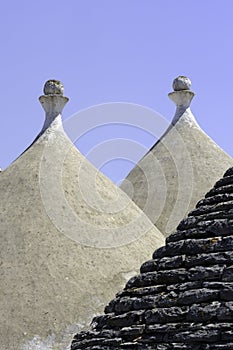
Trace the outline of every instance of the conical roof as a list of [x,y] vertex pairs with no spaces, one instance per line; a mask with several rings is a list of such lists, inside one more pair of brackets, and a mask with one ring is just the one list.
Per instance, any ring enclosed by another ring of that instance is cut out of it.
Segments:
[[136,349],[145,350],[181,350],[185,349],[194,350],[208,350],[233,349],[233,168],[229,168],[225,175],[214,187],[196,207],[179,225],[176,231],[168,238],[165,246],[155,251],[153,255],[153,259],[146,262],[141,266],[141,273],[128,281],[124,290],[117,294],[116,298],[109,303],[105,310],[105,315],[94,318],[91,331],[81,333],[75,336],[71,348],[73,350],[85,349],[92,350]]
[[188,78],[181,76],[174,80],[173,85],[175,91],[168,95],[176,103],[176,112],[171,124],[168,129],[162,137],[138,163],[132,170],[120,186],[129,196],[133,193],[132,200],[142,209],[165,236],[167,236],[174,231],[180,221],[188,212],[194,208],[198,200],[203,197],[206,192],[222,175],[226,169],[233,165],[233,161],[231,157],[224,152],[200,127],[197,123],[190,109],[190,104],[194,94],[190,89],[191,83]]
[[73,145],[63,130],[60,113],[68,99],[62,95],[63,88],[60,82],[50,81],[45,84],[45,95],[39,98],[46,113],[46,119],[42,131],[30,147],[10,166],[0,174],[0,220],[1,224],[0,249],[1,270],[0,275],[0,308],[1,350],[43,350],[47,349],[64,350],[69,344],[75,330],[88,324],[94,315],[102,310],[106,303],[135,271],[135,267],[147,258],[152,246],[162,246],[163,236],[136,205],[108,179],[86,160]]

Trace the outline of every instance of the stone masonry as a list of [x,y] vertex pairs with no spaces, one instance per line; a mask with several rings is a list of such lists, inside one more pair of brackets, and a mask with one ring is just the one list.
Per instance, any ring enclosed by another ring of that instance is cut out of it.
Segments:
[[196,206],[196,207],[185,219],[181,221],[175,232],[167,238],[165,246],[155,251],[151,260],[145,262],[141,267],[140,274],[133,277],[128,281],[123,291],[119,292],[116,296],[105,308],[105,314],[94,318],[92,322],[91,330],[77,334],[73,339],[71,350],[113,350],[117,349],[132,350],[228,350],[233,349],[233,168],[230,168],[225,174]]

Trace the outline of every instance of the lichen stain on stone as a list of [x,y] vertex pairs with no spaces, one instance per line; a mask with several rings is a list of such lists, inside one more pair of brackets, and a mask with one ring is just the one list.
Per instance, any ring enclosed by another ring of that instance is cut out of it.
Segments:
[[55,334],[50,334],[47,338],[43,338],[38,335],[35,335],[32,339],[27,341],[23,344],[20,346],[19,350],[70,350],[70,348],[71,344],[70,344],[72,336],[75,332],[83,330],[85,326],[85,323],[74,323],[76,324],[69,325],[62,334],[59,342]]
[[20,350],[63,350],[70,350],[70,344],[62,346],[60,346],[56,343],[54,335],[49,336],[45,339],[41,339],[40,337],[36,335],[34,338],[26,343],[23,344],[20,348]]
[[54,335],[49,336],[48,338],[44,340],[40,338],[40,337],[36,335],[34,338],[21,346],[20,350],[53,350],[53,346],[55,337]]

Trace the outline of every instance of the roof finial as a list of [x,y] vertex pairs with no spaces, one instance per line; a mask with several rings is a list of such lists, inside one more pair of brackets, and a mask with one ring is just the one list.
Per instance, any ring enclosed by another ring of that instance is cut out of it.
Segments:
[[185,76],[178,76],[173,82],[173,87],[174,91],[168,94],[169,98],[175,103],[177,107],[175,115],[173,119],[172,124],[174,125],[184,113],[190,106],[192,100],[195,94],[190,90],[191,86],[191,82],[189,78]]
[[173,83],[173,87],[174,91],[189,90],[190,90],[191,85],[191,81],[188,77],[184,76],[178,76],[178,77],[174,79]]
[[63,84],[59,81],[54,79],[51,79],[46,82],[44,86],[44,95],[39,97],[40,103],[41,101],[42,106],[46,113],[46,118],[42,131],[43,133],[52,124],[57,127],[62,127],[61,117],[61,113],[65,105],[69,100],[68,98],[63,96],[64,90]]
[[64,91],[64,89],[63,85],[60,81],[52,79],[53,80],[49,80],[45,83],[44,88],[43,90],[45,95],[63,95]]

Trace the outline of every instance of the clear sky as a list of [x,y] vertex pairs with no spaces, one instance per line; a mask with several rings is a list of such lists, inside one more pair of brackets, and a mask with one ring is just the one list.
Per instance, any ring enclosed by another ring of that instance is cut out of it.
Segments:
[[[38,1],[24,0],[18,1],[8,0],[1,3],[0,37],[1,47],[1,117],[0,140],[0,165],[4,170],[31,143],[41,129],[44,119],[44,113],[38,101],[45,81],[54,78],[61,80],[65,87],[65,95],[71,99],[64,110],[63,116],[64,120],[80,110],[98,104],[112,102],[128,102],[142,105],[156,110],[168,120],[172,119],[175,109],[174,104],[167,98],[167,93],[172,91],[171,85],[174,78],[179,75],[187,75],[192,81],[192,89],[196,94],[191,107],[199,125],[227,152],[233,157],[232,125],[233,77],[233,0],[206,0],[202,1],[172,0],[62,0]],[[117,129],[110,128],[98,129],[101,136],[101,143],[105,139],[134,137],[148,148],[156,141],[141,131],[130,134],[129,128],[120,125]],[[103,170],[117,183],[129,171],[129,164],[124,167],[125,162],[118,161],[109,163]],[[76,143],[77,147],[84,153],[88,153],[88,148],[97,145],[100,139],[96,131]]]

